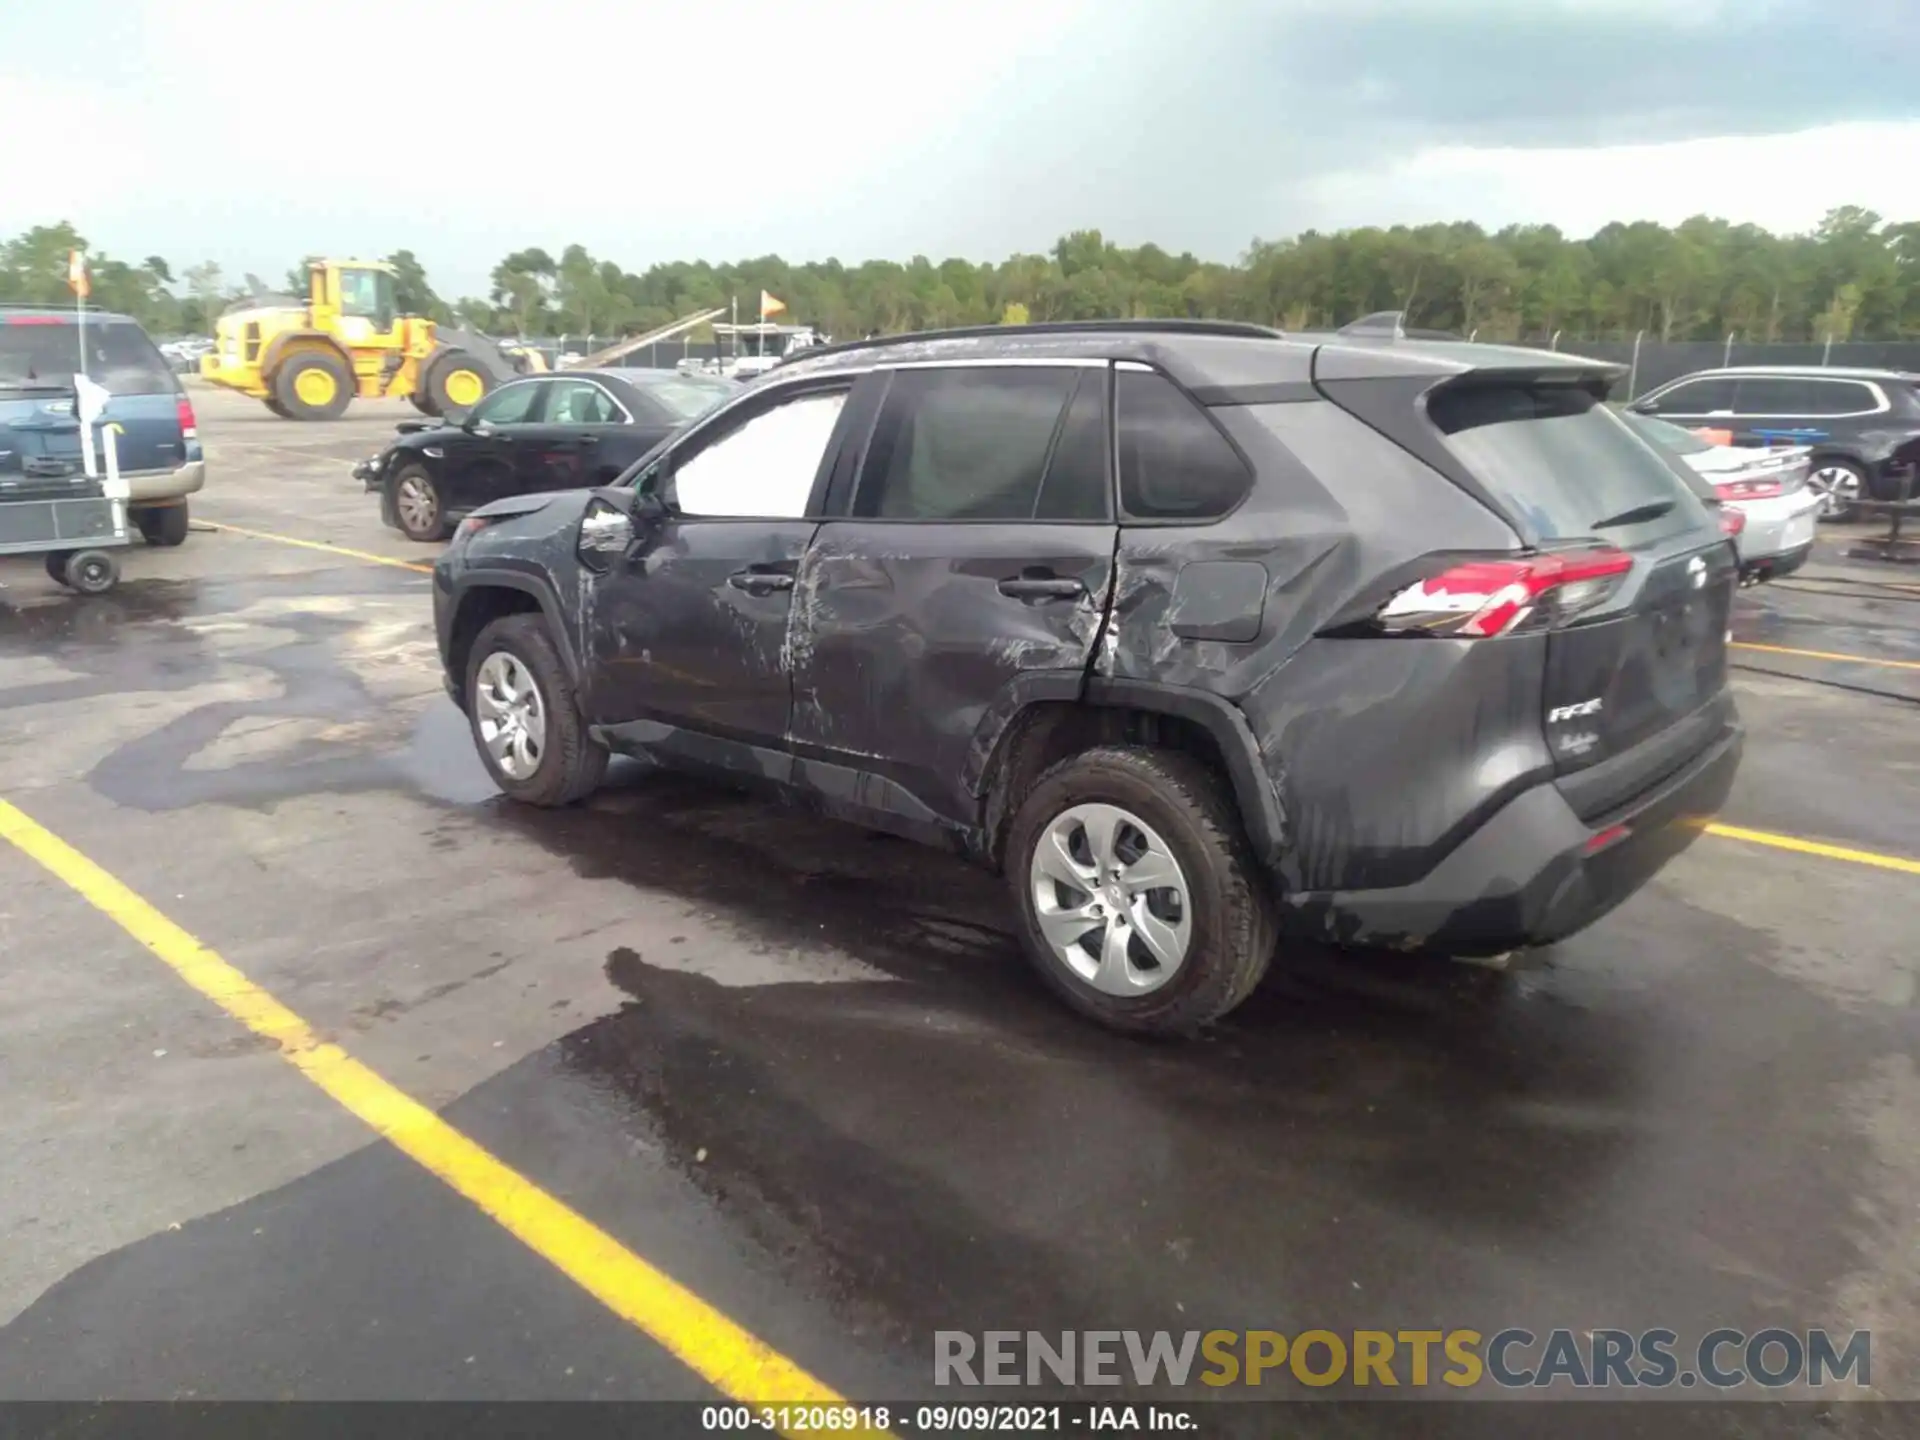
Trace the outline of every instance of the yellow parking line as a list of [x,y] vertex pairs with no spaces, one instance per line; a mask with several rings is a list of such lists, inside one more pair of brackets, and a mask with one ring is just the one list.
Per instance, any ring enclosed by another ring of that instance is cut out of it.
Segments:
[[216,521],[202,521],[212,529],[336,555],[369,563],[404,569],[430,575],[433,567],[429,564],[409,561],[324,542],[309,540],[272,532],[253,529]]
[[1920,876],[1920,861],[1781,834],[1716,823],[1705,826],[1706,834],[1809,855]]
[[95,863],[5,800],[0,800],[0,835],[94,906],[174,970],[184,981],[255,1033],[275,1043],[286,1060],[349,1112],[472,1203],[623,1319],[635,1325],[722,1393],[746,1404],[845,1404],[834,1391],[460,1132],[333,1043],[321,1040],[305,1021]]
[[1748,642],[1731,642],[1730,648],[1806,658],[1916,671],[1920,671],[1920,662],[1868,657],[1850,653],[1821,651]]

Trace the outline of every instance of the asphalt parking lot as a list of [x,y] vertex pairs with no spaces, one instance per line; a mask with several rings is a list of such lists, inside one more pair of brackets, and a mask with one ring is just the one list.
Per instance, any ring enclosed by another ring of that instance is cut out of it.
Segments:
[[[195,391],[211,474],[186,547],[131,551],[119,590],[90,601],[51,586],[31,560],[0,568],[0,797],[20,815],[0,864],[0,1395],[12,1398],[703,1398],[785,1363],[847,1397],[927,1394],[936,1329],[1478,1328],[1871,1329],[1875,1391],[1920,1400],[1920,576],[1870,582],[1833,536],[1797,581],[1742,595],[1734,634],[1749,752],[1722,826],[1625,907],[1523,974],[1380,956],[1300,955],[1218,1033],[1190,1045],[1139,1044],[1098,1033],[1047,998],[1016,956],[998,883],[925,851],[631,768],[579,811],[529,814],[495,795],[438,677],[422,551],[386,529],[347,469],[411,410],[363,403],[338,424],[298,426],[238,397]],[[337,1076],[293,1064],[194,984],[197,941],[391,1087],[351,1110]],[[78,888],[40,836],[56,837],[179,928],[165,933],[101,878]],[[461,1190],[433,1167],[465,1139],[499,1165]],[[369,1125],[412,1099],[445,1121],[389,1144]],[[499,1197],[513,1183],[559,1203],[552,1213]]]

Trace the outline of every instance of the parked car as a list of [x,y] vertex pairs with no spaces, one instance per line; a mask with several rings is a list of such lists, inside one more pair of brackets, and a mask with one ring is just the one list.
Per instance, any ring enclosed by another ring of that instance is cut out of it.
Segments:
[[1636,432],[1686,465],[1711,490],[1712,496],[1740,519],[1730,530],[1741,562],[1742,581],[1755,584],[1794,572],[1804,564],[1813,549],[1816,525],[1826,500],[1807,483],[1812,451],[1808,446],[1786,446],[1760,450],[1709,441],[1700,434],[1658,419],[1626,411],[1626,418]]
[[1708,504],[1603,402],[1618,367],[1551,352],[1396,338],[1306,340],[1229,322],[1135,322],[980,329],[842,345],[790,362],[675,436],[608,487],[499,500],[468,516],[434,569],[434,608],[445,677],[494,781],[515,800],[559,806],[591,792],[615,750],[754,786],[870,827],[957,849],[1006,873],[1023,944],[1046,980],[1078,1010],[1126,1031],[1185,1031],[1223,1015],[1253,991],[1282,935],[1482,956],[1551,942],[1593,923],[1686,847],[1729,792],[1743,742],[1727,680],[1727,624],[1738,564]]
[[1630,403],[1630,410],[1690,428],[1724,430],[1738,446],[1804,445],[1810,448],[1809,484],[1822,496],[1826,519],[1852,518],[1861,499],[1894,499],[1903,474],[1920,461],[1920,377],[1893,370],[1823,367],[1764,366],[1715,369],[1692,373],[1658,388]]
[[193,407],[169,365],[138,323],[124,315],[86,311],[83,340],[74,308],[0,305],[0,490],[17,499],[33,486],[82,473],[81,444],[75,410],[74,376],[85,343],[85,373],[110,393],[104,420],[116,426],[117,464],[130,489],[129,516],[149,544],[179,546],[189,535],[189,498],[205,485],[205,464]]
[[458,422],[402,421],[398,440],[353,470],[368,490],[380,493],[382,520],[418,541],[440,541],[466,512],[503,497],[606,483],[676,430],[740,388],[725,380],[652,370],[595,369],[517,378],[489,393]]

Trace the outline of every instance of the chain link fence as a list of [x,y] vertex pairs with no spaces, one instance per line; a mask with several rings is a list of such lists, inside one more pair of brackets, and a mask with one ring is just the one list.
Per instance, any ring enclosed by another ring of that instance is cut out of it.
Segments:
[[[1735,337],[1723,341],[1591,340],[1563,335],[1527,339],[1521,343],[1575,353],[1628,367],[1620,398],[1631,398],[1689,373],[1717,367],[1751,365],[1856,367],[1920,372],[1920,341],[1807,343],[1744,342]],[[684,360],[703,361],[725,359],[734,354],[730,343],[696,342],[676,338],[642,349],[620,363],[637,368],[674,368]],[[542,354],[550,368],[558,369],[569,356],[576,360],[613,344],[624,336],[586,336],[539,337],[524,341],[504,340]]]

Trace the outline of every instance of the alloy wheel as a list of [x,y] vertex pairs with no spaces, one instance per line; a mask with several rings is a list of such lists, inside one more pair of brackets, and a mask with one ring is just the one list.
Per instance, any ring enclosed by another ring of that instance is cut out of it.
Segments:
[[432,484],[422,476],[409,474],[400,481],[395,491],[395,507],[403,526],[411,535],[431,535],[438,518],[438,500]]
[[1821,497],[1821,515],[1830,517],[1851,510],[1862,497],[1860,477],[1849,466],[1827,465],[1814,470],[1808,477],[1808,485]]

